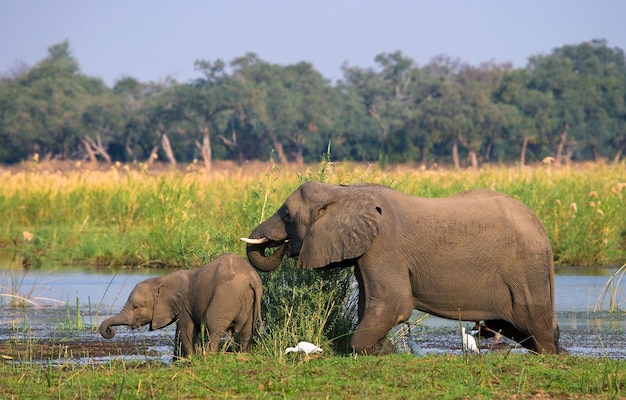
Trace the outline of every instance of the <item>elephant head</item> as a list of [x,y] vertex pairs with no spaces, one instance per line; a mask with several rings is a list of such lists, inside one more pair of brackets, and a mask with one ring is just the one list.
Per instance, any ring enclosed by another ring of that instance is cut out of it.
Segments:
[[[307,182],[300,186],[271,217],[255,228],[248,238],[241,239],[247,243],[247,254],[252,265],[259,270],[266,272],[277,268],[285,254],[289,257],[298,257],[298,268],[313,269],[339,263],[359,257],[366,251],[380,230],[379,218],[381,211],[373,196],[365,192],[358,190],[358,186],[338,186],[315,182]],[[265,255],[268,248],[277,248],[271,255]]]
[[125,325],[135,329],[150,324],[150,330],[154,330],[162,328],[174,322],[182,306],[179,290],[170,287],[171,275],[181,275],[186,278],[186,271],[179,271],[161,277],[151,278],[137,284],[131,292],[127,301],[120,313],[103,321],[100,326],[99,330],[101,335],[106,339],[110,339],[116,335],[115,326]]

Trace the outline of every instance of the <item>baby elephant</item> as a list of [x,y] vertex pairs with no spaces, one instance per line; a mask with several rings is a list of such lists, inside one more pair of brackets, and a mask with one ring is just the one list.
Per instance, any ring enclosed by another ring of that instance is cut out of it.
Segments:
[[148,279],[137,284],[130,294],[124,307],[119,314],[103,321],[99,329],[102,336],[109,339],[116,335],[114,326],[127,325],[134,329],[149,324],[151,330],[161,329],[177,320],[174,359],[194,354],[196,341],[200,332],[201,326],[205,324],[209,348],[212,353],[216,353],[221,339],[226,332],[239,332],[241,351],[249,351],[254,327],[258,323],[258,331],[262,329],[263,322],[260,311],[261,306],[262,284],[258,274],[244,258],[227,252],[203,267],[195,270],[180,270],[163,276]]

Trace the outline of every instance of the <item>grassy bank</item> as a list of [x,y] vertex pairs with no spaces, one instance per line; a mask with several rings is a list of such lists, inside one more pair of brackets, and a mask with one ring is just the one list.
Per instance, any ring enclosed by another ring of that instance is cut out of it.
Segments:
[[97,398],[101,399],[124,398],[328,398],[332,399],[381,398],[437,398],[448,399],[471,398],[580,398],[611,399],[624,398],[626,387],[626,373],[623,361],[604,359],[572,357],[547,357],[519,354],[500,353],[468,357],[455,355],[416,357],[409,355],[396,355],[381,357],[348,357],[316,356],[308,359],[304,356],[292,354],[279,357],[271,357],[254,354],[223,354],[216,356],[197,357],[190,361],[168,366],[122,361],[80,366],[68,364],[59,367],[48,365],[21,366],[0,363],[0,384],[3,388],[3,398]]
[[552,240],[557,265],[622,265],[626,256],[626,165],[585,164],[559,168],[544,164],[529,168],[487,167],[478,171],[427,170],[402,166],[381,169],[376,166],[345,164],[321,164],[297,169],[283,169],[261,164],[217,169],[208,174],[190,167],[183,171],[150,172],[143,167],[130,165],[99,169],[73,165],[49,166],[32,163],[21,170],[0,170],[2,185],[0,192],[0,249],[21,255],[27,263],[36,264],[42,256],[63,263],[89,263],[108,266],[127,265],[165,265],[197,267],[227,250],[243,254],[244,246],[237,238],[247,235],[255,225],[272,213],[302,181],[313,179],[336,183],[374,182],[384,184],[407,193],[428,197],[446,196],[469,188],[492,188],[514,196],[531,207],[541,218]]

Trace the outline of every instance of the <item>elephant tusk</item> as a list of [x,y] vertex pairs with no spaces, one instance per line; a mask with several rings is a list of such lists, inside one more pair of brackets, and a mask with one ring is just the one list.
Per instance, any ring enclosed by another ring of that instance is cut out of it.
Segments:
[[268,240],[268,238],[263,237],[265,238],[254,239],[242,237],[240,240],[246,243],[251,244],[262,244],[267,242]]

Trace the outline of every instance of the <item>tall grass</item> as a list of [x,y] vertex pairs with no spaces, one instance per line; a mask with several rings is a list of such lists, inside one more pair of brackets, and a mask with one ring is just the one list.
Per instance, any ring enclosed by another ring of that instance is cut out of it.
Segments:
[[493,188],[518,198],[536,212],[544,223],[552,241],[557,265],[621,265],[626,257],[626,165],[588,164],[557,168],[548,165],[526,168],[487,167],[480,170],[427,170],[402,166],[356,165],[329,161],[296,170],[269,165],[233,168],[208,174],[197,171],[174,171],[152,174],[142,169],[115,167],[105,171],[74,169],[57,173],[34,170],[0,173],[3,184],[0,190],[0,248],[18,252],[26,261],[35,263],[42,256],[63,263],[83,262],[104,265],[199,266],[227,250],[242,254],[245,248],[238,238],[247,235],[262,219],[271,214],[302,181],[314,179],[334,183],[376,182],[408,193],[427,197],[444,196],[472,188]]

